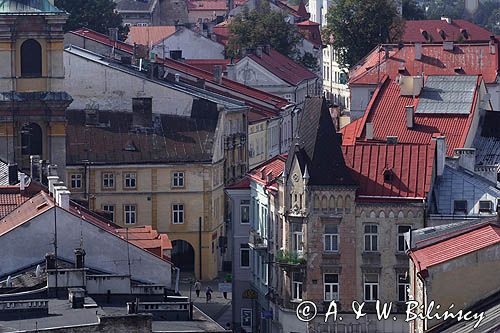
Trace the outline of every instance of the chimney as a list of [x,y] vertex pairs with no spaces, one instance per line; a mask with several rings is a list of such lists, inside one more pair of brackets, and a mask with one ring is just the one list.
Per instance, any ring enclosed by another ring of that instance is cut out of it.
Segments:
[[61,208],[68,210],[69,208],[69,202],[70,192],[67,190],[62,190],[57,192],[58,199],[58,203]]
[[265,52],[268,56],[270,54],[271,50],[271,46],[268,44],[266,44],[264,48],[264,54]]
[[218,83],[221,83],[222,79],[222,66],[220,65],[214,65],[213,72],[214,77],[214,81]]
[[45,257],[46,266],[46,270],[51,270],[56,268],[56,258],[54,253],[47,253]]
[[235,65],[233,63],[226,65],[227,77],[227,78],[231,80],[235,80]]
[[475,162],[475,148],[456,148],[454,151],[454,155],[459,157],[458,162],[459,166],[469,171],[474,172]]
[[132,98],[133,120],[132,125],[135,126],[144,127],[148,128],[152,127],[152,98]]
[[271,183],[273,179],[273,176],[272,171],[268,174],[267,175],[267,183]]
[[49,194],[54,197],[54,185],[59,181],[59,177],[57,176],[49,176],[47,177],[48,181]]
[[255,54],[260,58],[262,58],[263,49],[262,46],[258,46],[256,49],[256,53]]
[[422,44],[420,43],[416,43],[415,46],[415,59],[417,60],[421,60],[422,56]]
[[40,181],[43,185],[47,185],[48,168],[48,164],[46,160],[40,160],[39,162],[40,164],[40,168],[39,166],[40,172]]
[[266,178],[266,171],[264,167],[261,171],[261,180],[265,180]]
[[57,169],[58,171],[58,166],[55,164],[50,164],[48,167],[48,175],[51,176],[58,176],[58,174]]
[[180,75],[181,74],[177,73],[175,75],[175,82],[180,82]]
[[15,185],[19,182],[18,175],[18,167],[16,163],[14,163],[8,165],[8,181],[9,185]]
[[20,181],[19,184],[20,190],[22,193],[25,189],[26,185],[26,178],[27,178],[25,174],[21,173]]
[[30,170],[31,178],[35,181],[40,181],[40,173],[39,166],[40,156],[38,155],[31,155],[30,158]]
[[406,115],[406,127],[410,129],[414,127],[414,114],[415,112],[414,107],[413,105],[409,105],[405,107]]
[[438,136],[433,139],[436,140],[436,170],[437,176],[442,176],[444,171],[445,162],[447,149],[446,144],[445,136]]
[[496,54],[497,47],[496,43],[496,39],[494,35],[492,35],[490,36],[489,45],[489,53],[492,55]]
[[449,24],[453,23],[452,22],[452,19],[449,17],[441,17],[441,20],[444,21],[445,21]]
[[373,123],[370,122],[365,124],[365,136],[367,140],[373,140],[374,134],[374,132]]
[[85,257],[86,253],[84,249],[82,248],[78,248],[74,250],[75,256],[75,268],[81,269],[85,268]]

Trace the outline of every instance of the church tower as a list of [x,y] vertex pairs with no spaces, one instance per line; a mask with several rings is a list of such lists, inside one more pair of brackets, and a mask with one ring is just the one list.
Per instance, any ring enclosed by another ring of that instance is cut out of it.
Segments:
[[63,89],[64,72],[63,57],[63,28],[68,14],[55,7],[52,0],[2,0],[0,4],[0,159],[10,163],[17,163],[19,168],[29,172],[30,155],[38,155],[42,159],[58,165],[60,176],[64,176],[64,170],[66,162],[66,123],[65,110],[73,100]]

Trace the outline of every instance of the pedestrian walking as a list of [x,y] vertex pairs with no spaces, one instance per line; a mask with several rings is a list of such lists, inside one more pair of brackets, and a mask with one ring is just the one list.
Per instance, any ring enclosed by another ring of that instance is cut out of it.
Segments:
[[198,280],[197,279],[194,285],[194,287],[196,294],[197,298],[198,297],[200,296],[200,292],[202,288],[201,284],[202,283]]
[[207,285],[206,292],[206,301],[207,303],[211,301],[211,297],[213,290],[208,286]]

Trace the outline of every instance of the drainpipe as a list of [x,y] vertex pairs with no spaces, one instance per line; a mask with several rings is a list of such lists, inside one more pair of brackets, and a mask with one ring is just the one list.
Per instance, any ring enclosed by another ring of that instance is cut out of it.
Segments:
[[179,292],[179,288],[180,272],[180,268],[176,267],[173,268],[176,270],[176,276],[175,289],[175,293],[178,293]]

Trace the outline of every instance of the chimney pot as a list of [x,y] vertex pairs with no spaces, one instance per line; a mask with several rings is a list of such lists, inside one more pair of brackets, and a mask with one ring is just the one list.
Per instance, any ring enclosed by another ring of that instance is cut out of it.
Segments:
[[263,48],[260,46],[259,45],[256,49],[256,55],[260,58],[262,58]]
[[9,185],[15,185],[19,182],[18,175],[18,165],[15,163],[8,165],[8,181]]
[[59,177],[57,176],[48,176],[47,178],[48,182],[48,186],[50,195],[54,196],[54,188],[55,184],[59,181]]
[[408,106],[407,105],[405,109],[406,111],[406,124],[407,128],[411,128],[410,129],[414,127],[414,113],[415,113],[413,104]]

